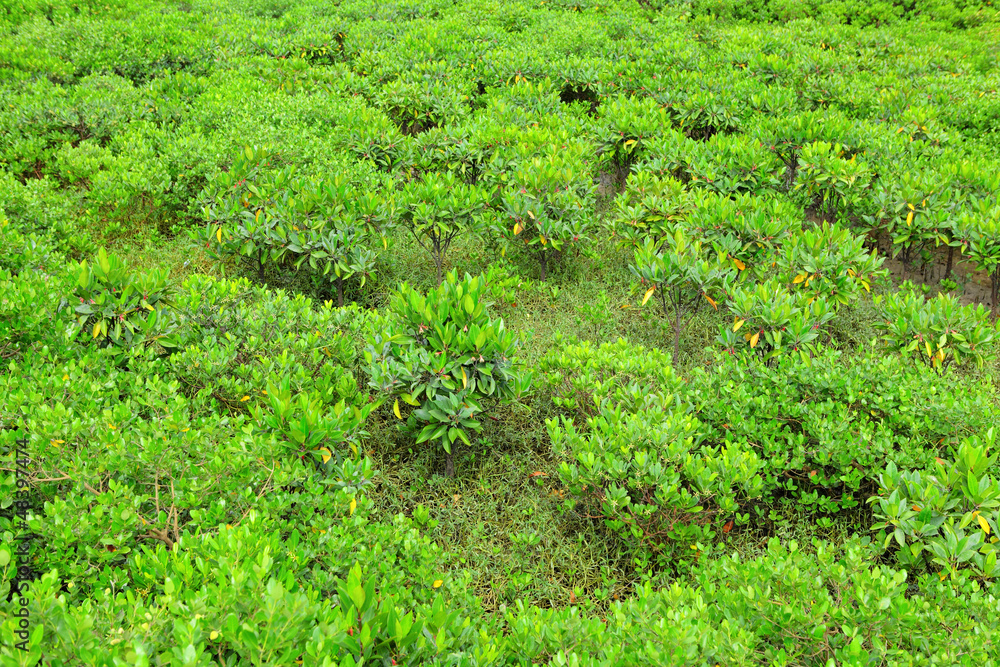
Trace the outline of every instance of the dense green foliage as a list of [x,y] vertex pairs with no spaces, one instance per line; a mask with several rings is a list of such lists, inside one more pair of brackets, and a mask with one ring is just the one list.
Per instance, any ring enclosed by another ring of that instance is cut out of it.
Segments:
[[0,665],[220,665],[1000,665],[1000,467],[997,444],[1000,323],[1000,14],[990,1],[620,0],[318,2],[313,0],[33,0],[0,6],[0,598]]

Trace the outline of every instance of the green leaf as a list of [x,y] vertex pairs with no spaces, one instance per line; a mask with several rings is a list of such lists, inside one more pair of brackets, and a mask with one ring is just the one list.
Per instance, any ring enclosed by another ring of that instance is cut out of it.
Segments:
[[110,262],[106,252],[103,247],[99,249],[98,257],[99,265],[102,270],[107,275],[110,271]]
[[366,598],[364,588],[359,584],[351,587],[348,591],[351,600],[358,610],[362,609]]

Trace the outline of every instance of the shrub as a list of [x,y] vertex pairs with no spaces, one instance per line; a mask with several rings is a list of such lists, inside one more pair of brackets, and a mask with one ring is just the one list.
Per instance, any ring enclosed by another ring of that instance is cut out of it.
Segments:
[[712,528],[719,518],[734,513],[740,504],[759,494],[763,483],[757,471],[763,464],[752,450],[732,442],[721,448],[704,446],[700,424],[674,396],[651,391],[645,385],[616,401],[605,399],[598,406],[596,415],[587,419],[585,428],[577,428],[571,419],[546,421],[554,452],[568,459],[559,465],[560,480],[573,497],[564,507],[588,514],[593,511],[608,529],[633,547],[633,554],[639,567],[650,565],[649,554],[655,564],[683,567],[690,549],[698,543],[709,544],[716,534]]
[[870,291],[872,281],[886,273],[880,269],[885,259],[866,251],[863,239],[837,224],[824,224],[793,234],[783,243],[776,260],[780,278],[794,292],[805,294],[811,299],[825,297],[836,307],[849,304],[860,296],[861,290]]
[[[737,286],[730,293],[728,306],[736,318],[733,325],[724,324],[716,341],[730,354],[750,348],[750,355],[768,361],[782,354],[796,353],[806,362],[809,358],[808,353],[814,349],[813,343],[821,334],[820,329],[834,317],[835,313],[825,298],[810,298],[801,294],[790,294],[786,287],[772,280],[755,286]],[[743,335],[737,334],[745,327]]]
[[667,102],[668,114],[681,132],[691,139],[706,140],[720,134],[729,134],[737,131],[740,123],[736,110],[729,100],[719,98],[713,91],[697,90],[681,99]]
[[537,257],[540,265],[542,282],[546,280],[549,266],[556,257],[565,256],[572,248],[584,245],[588,241],[593,215],[593,201],[592,188],[574,166],[556,155],[546,159],[536,158],[523,165],[515,172],[511,190],[503,196],[504,219],[507,223],[500,226],[500,234],[516,242],[518,236],[526,249]]
[[461,235],[478,231],[482,223],[482,214],[489,201],[487,193],[478,187],[467,185],[450,172],[445,174],[428,173],[422,181],[409,182],[400,195],[400,223],[409,231],[420,246],[431,255],[435,266],[437,285],[442,283],[444,265],[447,253],[455,239]]
[[936,246],[944,244],[949,246],[949,261],[946,273],[950,273],[953,248],[957,246],[952,232],[954,209],[959,202],[955,190],[949,187],[948,179],[938,172],[926,169],[919,172],[901,174],[897,181],[890,181],[881,187],[873,203],[879,208],[875,216],[866,216],[870,230],[887,233],[894,247],[893,254],[900,257],[905,273],[932,242]]
[[936,457],[935,474],[923,474],[919,471],[900,471],[891,461],[879,479],[879,494],[868,500],[874,505],[875,518],[879,520],[872,528],[880,531],[879,540],[885,549],[894,541],[898,547],[894,552],[901,565],[917,572],[936,565],[943,576],[957,577],[960,568],[968,568],[978,577],[991,578],[995,576],[999,546],[997,532],[1000,527],[1000,484],[988,474],[999,456],[988,452],[995,445],[992,427],[982,438],[974,435],[964,440],[953,450],[951,462]]
[[266,393],[270,410],[259,404],[251,407],[250,412],[254,419],[257,433],[270,435],[283,447],[292,451],[300,458],[311,456],[326,464],[332,461],[336,464],[342,463],[346,444],[357,456],[361,439],[368,434],[361,429],[371,411],[378,406],[377,401],[360,406],[348,407],[343,398],[330,410],[324,409],[322,398],[315,395],[301,394],[293,397],[290,387],[290,379],[286,374],[278,384],[268,382]]
[[246,147],[237,157],[230,171],[215,175],[206,196],[215,202],[204,209],[208,224],[203,231],[192,234],[192,238],[204,243],[211,257],[218,260],[237,256],[263,283],[267,266],[299,270],[305,267],[313,283],[331,282],[340,308],[345,304],[345,282],[358,276],[362,287],[374,272],[379,250],[388,248],[386,232],[393,220],[394,205],[392,200],[383,200],[374,193],[359,193],[340,175],[330,177],[296,178],[294,167],[273,171],[266,168],[280,156],[268,149]]
[[753,276],[761,280],[770,275],[775,264],[775,254],[784,244],[792,242],[792,236],[801,230],[801,211],[784,198],[759,197],[747,194],[729,197],[703,190],[694,192],[693,207],[686,220],[688,229],[704,242],[716,245],[726,253],[732,267],[742,272],[749,270],[748,274],[740,273],[741,279]]
[[188,233],[191,238],[204,246],[209,257],[218,261],[236,256],[256,277],[259,283],[264,281],[265,269],[272,260],[272,253],[275,249],[274,234],[278,221],[273,214],[273,203],[289,185],[294,173],[293,168],[267,170],[278,158],[277,153],[266,147],[246,147],[237,154],[228,172],[221,172],[210,180],[203,197],[209,204],[202,209],[206,220],[206,228]]
[[1000,320],[1000,206],[989,207],[986,201],[981,201],[973,211],[967,212],[955,224],[955,234],[961,242],[961,251],[967,254],[978,270],[984,271],[990,277],[991,291],[991,310],[994,320]]
[[[937,373],[925,366],[917,366],[873,347],[853,357],[820,348],[808,362],[793,354],[776,357],[771,365],[748,363],[738,355],[719,355],[708,370],[691,372],[688,391],[678,392],[692,406],[703,426],[707,443],[750,441],[765,464],[761,471],[765,492],[778,494],[770,502],[786,497],[797,515],[833,513],[858,506],[867,497],[889,460],[902,468],[922,468],[950,444],[956,444],[964,434],[979,432],[990,425],[992,409],[975,388],[979,380]],[[741,509],[764,523],[771,520],[767,503]]]
[[598,153],[608,168],[613,170],[619,180],[624,180],[633,165],[643,153],[647,142],[662,132],[664,127],[669,126],[666,110],[649,98],[629,98],[617,97],[605,102],[600,109],[600,117],[603,121],[598,132]]
[[178,349],[167,361],[165,373],[177,380],[188,395],[210,397],[213,411],[231,415],[246,414],[265,394],[268,384],[287,385],[291,393],[320,400],[325,411],[345,399],[349,408],[363,408],[369,397],[359,389],[358,359],[365,337],[385,324],[385,317],[351,304],[344,308],[334,308],[330,301],[321,306],[302,296],[269,291],[245,280],[219,281],[193,275],[182,284],[175,298],[175,311],[182,317],[183,325],[175,335]]
[[649,238],[658,246],[667,235],[671,236],[693,206],[693,198],[680,181],[670,177],[659,177],[645,171],[639,171],[628,175],[625,191],[615,201],[614,215],[610,224],[611,231],[620,246],[638,248]]
[[485,279],[467,275],[461,282],[454,270],[441,285],[424,296],[404,282],[394,296],[390,308],[397,319],[386,337],[375,335],[365,353],[373,388],[396,399],[393,412],[401,419],[399,400],[418,408],[408,414],[407,425],[416,432],[417,445],[429,441],[439,443],[446,453],[446,475],[454,475],[454,446],[459,440],[471,446],[469,432],[482,429],[475,415],[522,396],[530,387],[531,373],[523,370],[513,357],[520,343],[515,334],[506,330],[502,319],[494,319],[489,316]]
[[453,85],[450,86],[441,81],[411,81],[399,79],[379,89],[380,104],[395,122],[403,134],[414,134],[452,122],[456,122],[469,113],[465,102],[465,95]]
[[[385,524],[370,522],[353,512],[326,523],[319,549],[298,528],[287,533],[275,529],[260,511],[250,511],[240,526],[222,525],[199,535],[184,535],[183,549],[145,548],[133,555],[124,571],[135,585],[122,590],[114,581],[81,604],[78,583],[66,595],[57,569],[44,573],[30,589],[19,593],[37,628],[26,643],[29,656],[72,659],[103,666],[128,659],[182,665],[242,664],[255,665],[295,662],[315,666],[331,664],[331,654],[342,664],[383,663],[406,665],[426,664],[443,651],[468,653],[471,665],[494,664],[503,648],[503,640],[481,636],[467,614],[476,610],[449,599],[444,590],[461,591],[462,581],[448,582],[448,589],[437,589],[450,577],[439,569],[442,553],[427,537],[421,537],[402,515]],[[334,571],[319,586],[310,581],[309,564],[314,560]],[[326,498],[345,506],[354,491],[344,490],[332,495],[324,488]],[[359,530],[368,534],[368,546],[359,546],[352,535]],[[391,593],[408,587],[420,590],[414,597]],[[4,646],[4,659],[13,662],[16,649]],[[389,564],[405,566],[407,573],[391,568]],[[171,609],[183,612],[185,618],[175,618]]]
[[0,208],[0,360],[16,359],[39,343],[50,343],[55,347],[52,331],[67,324],[67,311],[53,313],[54,306],[64,300],[72,279],[61,273],[65,265],[65,259],[51,247],[47,241],[32,234],[27,234],[9,221]]
[[826,664],[827,660],[854,667],[877,661],[912,666],[934,658],[970,667],[980,661],[991,662],[994,646],[973,633],[991,633],[998,623],[991,611],[997,600],[992,590],[963,575],[947,583],[930,576],[908,577],[907,572],[872,563],[870,546],[854,538],[841,546],[817,540],[808,545],[770,537],[758,555],[745,556],[735,553],[699,563],[690,580],[681,580],[657,589],[652,583],[637,585],[634,597],[612,603],[600,619],[577,609],[535,609],[521,606],[506,613],[510,627],[509,642],[527,661],[538,656],[552,656],[551,664],[610,667],[621,664],[721,664],[746,666],[764,664]]
[[673,310],[674,346],[673,365],[678,365],[682,317],[699,309],[704,300],[717,310],[717,299],[728,290],[732,280],[732,274],[726,254],[715,249],[715,257],[704,251],[701,241],[690,241],[679,227],[672,235],[664,236],[664,243],[658,249],[651,239],[647,239],[644,245],[636,249],[634,264],[630,266],[630,270],[644,290],[643,305],[658,291],[664,316],[669,318]]
[[762,194],[768,190],[776,190],[780,184],[781,165],[776,156],[757,141],[742,135],[715,134],[697,149],[689,159],[685,169],[692,183],[726,196],[737,194]]
[[361,288],[374,273],[380,250],[388,250],[387,231],[392,222],[394,207],[393,200],[383,200],[374,193],[361,193],[349,187],[345,180],[336,177],[296,182],[292,184],[291,194],[276,206],[274,214],[281,222],[274,228],[273,242],[281,241],[280,248],[271,251],[279,262],[286,256],[297,271],[305,266],[314,282],[331,281],[340,307],[345,305],[344,289],[347,280],[359,277]]
[[866,163],[858,160],[856,154],[845,160],[842,146],[822,141],[816,141],[803,146],[798,158],[796,189],[803,189],[810,204],[829,215],[837,212],[849,215],[859,204],[866,189],[869,185],[872,175]]
[[958,366],[969,360],[974,361],[981,368],[991,354],[993,345],[1000,335],[1000,329],[990,322],[984,306],[961,306],[954,296],[942,293],[929,300],[915,292],[910,283],[909,288],[887,297],[882,308],[882,320],[874,325],[883,332],[883,338],[887,346],[906,355],[914,354],[930,367],[943,369],[953,364]]
[[79,266],[76,289],[70,298],[80,301],[74,307],[77,317],[78,333],[86,332],[94,339],[100,339],[101,345],[127,348],[140,344],[147,346],[154,342],[168,349],[175,347],[169,336],[175,327],[167,308],[174,290],[168,281],[168,274],[165,270],[131,275],[125,262],[114,255],[109,256],[102,247],[95,263],[89,264],[85,259]]
[[[864,149],[863,140],[856,123],[840,114],[829,111],[807,111],[785,117],[781,116],[764,117],[753,129],[755,136],[777,156],[786,168],[784,182],[785,188],[790,190],[796,182],[796,177],[800,158],[806,146],[818,141],[839,144],[844,159]],[[853,168],[842,167],[849,173]]]

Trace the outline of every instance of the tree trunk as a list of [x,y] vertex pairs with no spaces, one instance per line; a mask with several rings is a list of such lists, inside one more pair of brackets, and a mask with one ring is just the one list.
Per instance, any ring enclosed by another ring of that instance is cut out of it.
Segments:
[[[445,476],[451,478],[455,476],[454,453],[446,453]],[[454,450],[454,444],[453,447]]]
[[997,267],[991,277],[991,314],[995,322],[1000,316],[1000,267]]
[[797,170],[797,151],[793,151],[789,154],[789,159],[785,164],[786,168],[785,179],[785,191],[790,192],[794,183]]
[[338,300],[338,307],[344,307],[343,276],[336,276],[335,280],[336,284]]
[[432,239],[432,254],[435,262],[436,270],[436,278],[438,287],[442,284],[442,274],[444,249],[444,241],[439,235],[435,235]]
[[954,246],[949,246],[947,259],[947,263],[945,272],[944,277],[945,280],[949,279],[952,271],[954,250]]
[[546,281],[547,268],[546,253],[545,249],[543,248],[540,253],[541,277],[541,281],[544,282]]
[[676,315],[675,324],[674,347],[673,367],[676,369],[678,364],[679,354],[679,345],[680,335],[681,317],[679,303],[678,301],[675,305],[675,311]]

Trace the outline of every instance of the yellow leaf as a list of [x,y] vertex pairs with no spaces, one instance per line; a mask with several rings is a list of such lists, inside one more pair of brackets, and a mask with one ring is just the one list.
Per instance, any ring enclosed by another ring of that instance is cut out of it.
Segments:
[[740,260],[736,258],[735,263],[736,267],[741,271],[745,270],[746,268],[745,264]]
[[349,505],[349,511],[350,515],[354,515],[353,514],[356,509],[357,504],[356,499],[352,498]]
[[68,374],[65,374],[62,379],[64,381],[69,379],[69,378]]
[[945,358],[945,353],[944,349],[939,349],[939,350],[936,356],[940,362],[943,362]]
[[222,234],[220,233],[222,232],[221,227],[219,227],[216,234],[218,242],[221,243],[222,239],[221,238]]
[[980,515],[978,515],[977,518],[979,524],[986,533],[989,534],[991,530],[989,523]]
[[645,304],[652,295],[655,290],[655,286],[653,286],[648,289],[645,294],[641,305],[645,305]]
[[710,297],[706,294],[704,296],[713,307],[713,308],[717,310],[717,305],[715,301]]
[[432,583],[434,588],[438,588],[442,586],[443,584],[443,580],[438,579],[440,580],[436,580]]
[[384,249],[388,250],[387,249],[387,240],[385,236],[382,237],[382,238]]
[[752,337],[750,341],[751,348],[755,348],[755,347],[758,342],[759,338],[759,333],[761,332],[756,332]]
[[870,292],[870,286],[868,282],[866,281],[862,281],[862,284],[866,291],[866,292]]
[[326,463],[332,458],[332,454],[328,448],[324,447],[319,449],[322,459],[322,463]]
[[930,345],[928,341],[923,341],[925,342],[925,346],[928,356],[928,357],[932,357],[933,355]]
[[248,396],[244,396],[239,400],[242,402],[248,401],[251,398]]
[[519,234],[523,231],[523,225],[519,222],[515,224],[515,226],[513,232],[515,236]]
[[95,323],[93,331],[93,338],[99,337],[98,336],[100,332],[100,321],[96,322]]
[[210,634],[210,641],[215,641],[220,635],[221,634],[217,631],[213,630]]
[[152,311],[156,310],[151,306],[152,305],[147,304],[144,306],[147,310]]
[[907,207],[912,211],[916,210],[915,209],[914,205],[907,203]]
[[399,403],[398,399],[394,402],[393,411],[395,415],[398,419],[402,419],[399,407]]
[[638,142],[635,140],[626,140],[628,141],[624,142],[624,147],[625,149],[629,149],[632,145],[636,144]]
[[853,269],[848,269],[847,272],[850,277],[855,277],[856,275],[856,274]]
[[734,333],[738,331],[745,323],[745,320],[739,319],[737,319],[732,329]]
[[546,245],[547,241],[543,234],[540,234],[539,238],[541,243],[543,246]]
[[467,374],[464,368],[462,368],[462,374],[463,388],[467,388],[467,380],[468,382]]
[[793,280],[793,284],[798,284],[802,282],[807,278],[807,274],[798,274]]
[[911,226],[915,215],[914,211],[910,211],[907,216],[906,222],[907,226]]
[[527,215],[533,220],[535,220],[536,219],[533,213],[529,210],[528,212],[527,210]]

